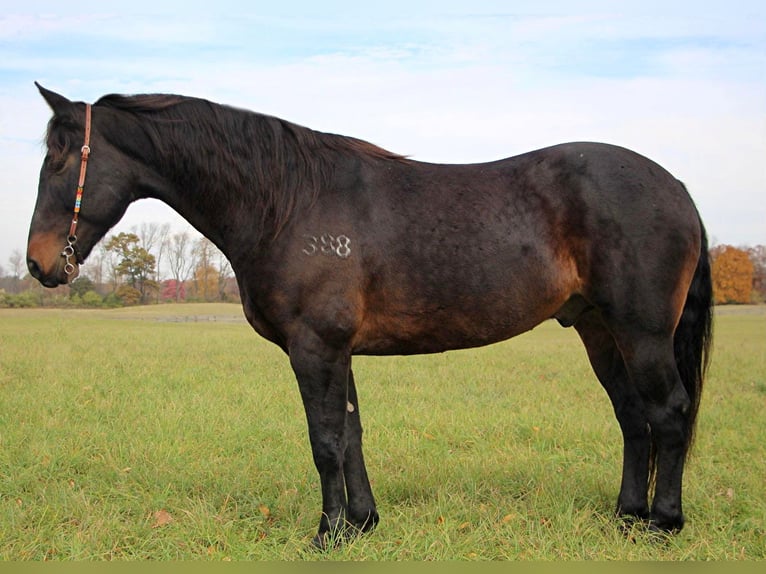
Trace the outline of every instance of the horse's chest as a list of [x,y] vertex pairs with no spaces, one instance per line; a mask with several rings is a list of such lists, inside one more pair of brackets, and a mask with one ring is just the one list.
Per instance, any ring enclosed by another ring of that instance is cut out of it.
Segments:
[[245,316],[248,322],[257,333],[264,338],[278,345],[283,348],[285,347],[284,338],[282,334],[275,328],[273,324],[259,306],[255,304],[250,297],[244,294],[243,299],[243,308]]

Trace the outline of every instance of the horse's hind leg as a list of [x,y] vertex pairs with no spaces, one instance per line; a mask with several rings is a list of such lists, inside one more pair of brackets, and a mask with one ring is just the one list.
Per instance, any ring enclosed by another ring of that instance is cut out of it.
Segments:
[[683,527],[684,519],[681,500],[682,492],[682,478],[689,441],[689,424],[691,401],[681,380],[675,358],[672,334],[629,333],[617,333],[628,375],[645,404],[654,449],[655,490],[650,515],[651,527],[664,531],[678,531]]
[[598,312],[593,310],[580,317],[575,326],[585,346],[592,366],[599,380],[610,398],[623,435],[623,465],[621,486],[617,504],[617,515],[644,519],[649,519],[648,488],[651,440],[646,409],[643,401],[629,379],[622,356],[611,333],[606,328]]

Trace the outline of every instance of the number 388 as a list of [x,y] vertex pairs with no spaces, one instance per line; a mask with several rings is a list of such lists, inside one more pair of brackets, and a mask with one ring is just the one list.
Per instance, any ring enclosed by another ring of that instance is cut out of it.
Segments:
[[336,236],[329,234],[324,234],[318,237],[310,235],[303,236],[306,242],[305,246],[301,251],[308,256],[322,255],[329,256],[335,256],[343,259],[348,258],[351,254],[351,239],[345,235],[340,235]]

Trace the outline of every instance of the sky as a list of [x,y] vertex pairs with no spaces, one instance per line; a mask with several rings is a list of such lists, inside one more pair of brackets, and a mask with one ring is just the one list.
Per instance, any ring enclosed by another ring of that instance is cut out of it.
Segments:
[[[417,160],[448,163],[489,161],[568,141],[602,141],[628,147],[657,161],[686,184],[704,220],[712,243],[766,245],[766,4],[761,0],[668,0],[400,1],[230,1],[156,0],[55,2],[29,0],[4,4],[0,16],[0,266],[8,272],[13,251],[24,253],[44,150],[42,140],[50,112],[34,86],[35,81],[74,100],[93,102],[107,93],[175,93],[204,98],[273,115],[319,130],[355,136]],[[144,222],[171,222],[177,231],[189,228],[171,209],[152,199],[135,202],[114,232],[126,231]]]

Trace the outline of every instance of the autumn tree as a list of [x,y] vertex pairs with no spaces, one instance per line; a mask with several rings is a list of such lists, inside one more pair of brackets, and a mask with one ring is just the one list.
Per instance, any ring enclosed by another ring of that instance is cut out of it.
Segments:
[[214,266],[214,261],[216,257],[216,247],[211,241],[202,236],[194,245],[194,264],[193,287],[194,295],[197,299],[205,301],[212,301],[216,299],[218,295],[218,269]]
[[217,280],[218,300],[223,301],[227,301],[227,295],[226,290],[228,279],[233,275],[231,265],[224,253],[214,246],[214,255],[215,261],[214,265],[217,269]]
[[[130,304],[137,303],[147,303],[152,292],[159,287],[154,279],[156,258],[144,248],[139,245],[140,241],[139,237],[133,233],[121,233],[115,236],[110,237],[106,245],[106,249],[116,254],[119,261],[116,270],[119,275],[125,279],[125,285],[117,289],[117,295]],[[129,290],[124,288],[126,286],[131,288]]]
[[173,279],[169,279],[162,282],[162,287],[160,297],[161,301],[169,301],[180,302],[186,299],[186,289],[184,283]]
[[752,294],[754,267],[752,262],[746,251],[729,245],[719,245],[710,250],[712,265],[712,274],[714,297],[716,304],[739,303],[750,303]]

